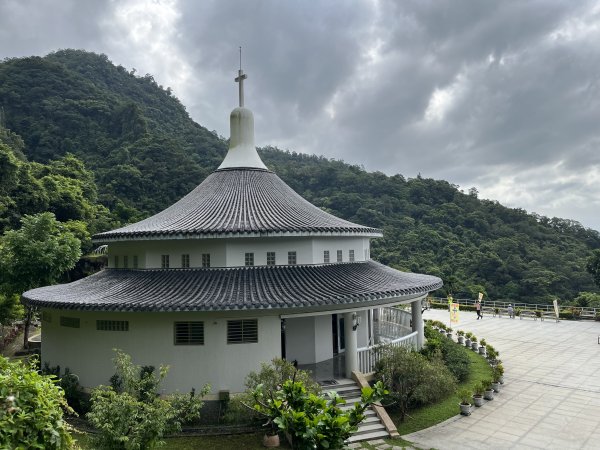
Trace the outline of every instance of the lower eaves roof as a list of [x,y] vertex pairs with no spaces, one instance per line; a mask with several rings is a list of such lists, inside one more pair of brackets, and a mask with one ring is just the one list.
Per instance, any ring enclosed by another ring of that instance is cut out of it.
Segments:
[[401,272],[373,261],[352,263],[302,266],[269,266],[193,269],[107,269],[73,283],[37,288],[23,293],[24,302],[32,306],[62,309],[101,311],[221,311],[282,309],[322,309],[372,303],[374,306],[388,299],[426,294],[441,287],[443,283],[440,278],[427,275]]

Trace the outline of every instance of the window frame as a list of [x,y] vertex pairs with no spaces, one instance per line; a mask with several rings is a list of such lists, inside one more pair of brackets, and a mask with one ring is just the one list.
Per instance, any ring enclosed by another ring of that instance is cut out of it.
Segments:
[[350,249],[349,252],[349,262],[355,262],[355,253],[354,249]]
[[62,316],[61,314],[60,318],[59,323],[61,327],[73,328],[77,328],[77,329],[81,328],[81,322],[80,318],[67,316]]
[[337,250],[336,257],[336,261],[339,262],[343,262],[343,250]]
[[189,268],[190,266],[190,255],[188,254],[182,254],[181,257],[181,267],[184,268]]
[[267,252],[266,255],[266,265],[268,266],[272,266],[276,265],[276,252]]
[[205,268],[210,268],[211,266],[211,254],[209,253],[202,253],[202,267]]
[[[178,346],[183,346],[198,345],[205,346],[205,332],[204,321],[173,321],[173,345]],[[194,335],[194,331],[192,331],[192,325],[199,327],[201,330],[201,335],[199,338],[193,339]],[[179,334],[179,341],[178,338],[178,333],[182,332],[184,326],[187,326],[187,338],[185,343],[181,338],[181,334]],[[181,328],[178,331],[178,325]]]
[[129,321],[125,320],[118,320],[96,319],[96,331],[116,331],[129,332]]
[[326,263],[330,263],[330,251],[328,250],[324,250],[323,255],[323,262]]
[[[259,342],[258,319],[234,319],[232,320],[227,320],[227,330],[226,339],[228,345],[245,344],[254,344]],[[239,339],[234,340],[230,338],[235,331],[239,333]],[[241,329],[239,332],[237,330],[231,330],[230,326],[238,324]]]
[[288,251],[288,265],[297,265],[297,252],[295,251]]
[[255,265],[254,253],[252,252],[246,252],[244,258],[244,262],[246,267],[251,267]]
[[161,268],[166,269],[170,268],[170,255],[168,254],[164,255],[161,255]]

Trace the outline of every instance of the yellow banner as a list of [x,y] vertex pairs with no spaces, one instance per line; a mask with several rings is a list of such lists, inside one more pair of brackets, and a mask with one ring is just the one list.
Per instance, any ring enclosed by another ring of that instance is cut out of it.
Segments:
[[459,321],[459,304],[457,303],[453,303],[451,304],[450,313],[450,322],[453,323],[458,323]]

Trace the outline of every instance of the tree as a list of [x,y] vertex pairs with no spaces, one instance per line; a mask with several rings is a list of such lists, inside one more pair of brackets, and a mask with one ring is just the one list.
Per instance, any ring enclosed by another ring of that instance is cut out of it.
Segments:
[[[73,268],[81,255],[80,242],[71,232],[66,230],[64,225],[57,221],[52,213],[43,213],[31,216],[26,216],[21,220],[22,225],[21,229],[6,231],[0,242],[0,291],[8,296],[19,295],[25,291],[33,288],[56,283],[64,272]],[[28,310],[25,329],[24,341],[27,346],[29,320],[32,313]]]
[[35,448],[56,450],[71,449],[73,441],[68,431],[68,425],[63,419],[63,412],[73,413],[65,400],[63,391],[56,384],[53,376],[40,375],[36,368],[36,361],[31,361],[28,365],[18,361],[11,362],[0,355],[0,448],[15,449],[31,449]]
[[358,428],[358,424],[364,420],[364,412],[373,403],[381,400],[387,392],[381,382],[376,383],[373,388],[369,387],[362,388],[360,402],[355,403],[351,409],[343,411],[339,405],[346,403],[336,392],[330,392],[327,397],[308,393],[302,382],[291,380],[286,380],[279,390],[266,396],[261,384],[254,392],[255,410],[269,418],[268,424],[272,424],[291,438],[293,448],[298,450],[327,449],[339,449],[344,448],[345,442]]
[[587,271],[591,274],[597,286],[600,287],[600,249],[595,249],[591,257],[588,259],[586,267]]

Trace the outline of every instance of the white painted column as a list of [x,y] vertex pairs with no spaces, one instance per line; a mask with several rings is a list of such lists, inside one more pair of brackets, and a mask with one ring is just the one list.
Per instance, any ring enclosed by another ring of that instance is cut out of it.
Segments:
[[412,332],[417,331],[417,350],[419,350],[423,347],[424,343],[424,325],[423,325],[421,300],[420,298],[411,303],[412,317]]
[[353,328],[353,312],[344,313],[344,329],[345,351],[345,361],[346,377],[350,379],[352,371],[356,371],[360,368],[358,366],[357,341],[357,332],[351,328]]

